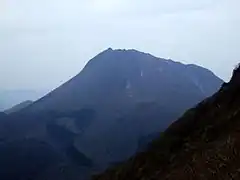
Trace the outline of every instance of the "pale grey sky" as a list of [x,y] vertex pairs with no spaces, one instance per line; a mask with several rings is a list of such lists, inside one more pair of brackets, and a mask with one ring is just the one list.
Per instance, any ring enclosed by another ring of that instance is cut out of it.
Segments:
[[158,57],[169,58],[186,63],[194,63],[203,66],[212,70],[223,79],[228,80],[234,65],[240,62],[240,13],[239,9],[240,5],[240,0],[0,0],[0,79],[1,89],[52,89],[59,85],[78,73],[89,59],[108,47],[117,48],[135,49],[153,54]]

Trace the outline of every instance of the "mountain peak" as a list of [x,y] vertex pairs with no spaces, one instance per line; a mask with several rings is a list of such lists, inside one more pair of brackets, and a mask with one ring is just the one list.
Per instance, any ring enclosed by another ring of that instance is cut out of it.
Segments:
[[[131,59],[136,59],[141,61],[141,59],[150,60],[155,60],[153,61],[159,60],[170,65],[175,64],[176,66],[176,64],[181,66],[184,65],[184,66],[187,65],[177,61],[175,61],[169,58],[158,57],[152,54],[148,53],[135,49],[116,49],[108,48],[100,53],[91,60],[99,59],[97,60],[101,59],[99,57],[103,58],[104,59],[112,59],[117,58],[118,60],[121,56],[121,58],[126,60]],[[194,65],[192,64],[191,66],[199,67],[200,66]],[[201,67],[200,67],[200,68],[204,69]]]
[[110,47],[109,48],[103,51],[102,53],[133,53],[146,54],[150,55],[150,54],[139,51],[135,49],[114,49]]
[[130,63],[134,63],[135,64],[141,62],[139,61],[162,59],[160,58],[154,57],[153,55],[138,51],[139,50],[131,49],[116,49],[108,48],[97,55],[93,58],[87,63],[87,67],[91,67],[93,66],[98,67],[102,67],[110,64],[114,64],[119,67],[119,63],[122,64],[126,63],[126,64]]
[[106,52],[110,51],[114,51],[113,50],[110,46],[109,48],[104,51],[108,51]]
[[134,49],[116,49],[108,48],[97,55],[88,62],[87,66],[97,65],[103,66],[109,63],[115,63],[116,65],[119,63],[124,63],[129,64],[127,63],[136,64],[144,62],[149,63],[151,62],[156,63],[156,60],[161,60],[163,64],[164,63],[170,63],[179,64],[183,65],[181,63],[175,62],[169,59],[168,60],[166,59],[157,57],[149,53],[147,53]]

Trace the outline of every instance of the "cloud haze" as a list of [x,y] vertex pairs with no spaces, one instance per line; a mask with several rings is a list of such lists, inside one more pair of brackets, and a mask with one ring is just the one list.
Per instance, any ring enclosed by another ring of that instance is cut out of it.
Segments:
[[116,48],[132,48],[151,53],[156,56],[174,59],[186,63],[195,63],[211,69],[218,75],[226,80],[228,79],[234,66],[240,59],[239,46],[240,48],[240,14],[239,10],[240,4],[240,0],[170,0],[166,1],[160,0],[80,0],[0,0],[0,83],[3,88],[8,89],[52,89],[76,74],[81,70],[87,61],[101,51],[109,47]]

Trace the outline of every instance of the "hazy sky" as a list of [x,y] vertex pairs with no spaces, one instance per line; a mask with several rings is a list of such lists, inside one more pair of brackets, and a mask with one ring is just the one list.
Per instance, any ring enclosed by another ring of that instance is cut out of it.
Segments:
[[76,74],[80,71],[88,60],[103,50],[109,47],[116,48],[133,48],[141,51],[148,52],[156,56],[168,58],[187,63],[196,63],[212,70],[223,79],[228,80],[234,65],[240,61],[240,13],[239,9],[240,5],[240,0],[0,0],[0,88],[9,89],[52,89]]

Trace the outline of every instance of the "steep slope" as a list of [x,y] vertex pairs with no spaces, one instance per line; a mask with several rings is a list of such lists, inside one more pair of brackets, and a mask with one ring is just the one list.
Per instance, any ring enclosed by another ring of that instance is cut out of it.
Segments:
[[128,179],[135,180],[145,179],[158,180],[164,179],[173,180],[181,180],[192,179],[201,180],[205,179],[209,180],[222,179],[227,180],[240,178],[240,135],[239,131],[240,125],[240,67],[234,71],[232,80],[228,84],[224,84],[218,93],[202,102],[195,107],[187,111],[179,120],[174,123],[152,143],[146,152],[140,153],[125,163],[108,170],[102,175],[94,177],[95,180],[124,180]]
[[34,102],[29,100],[27,101],[21,102],[21,103],[14,106],[9,109],[4,111],[6,114],[9,114],[17,112],[27,107],[33,103]]
[[[116,50],[108,49],[92,59],[78,75],[49,94],[25,109],[26,112],[38,113],[53,112],[57,113],[79,111],[84,108],[95,110],[95,116],[79,131],[74,143],[78,149],[92,159],[101,164],[106,164],[120,161],[129,157],[137,151],[139,139],[150,134],[164,130],[173,120],[177,118],[187,109],[216,92],[223,82],[210,71],[195,65],[186,65],[169,60],[154,57],[154,56],[134,50]],[[69,122],[75,123],[81,120],[72,116],[69,121],[65,121],[68,125],[63,125],[69,127]]]

